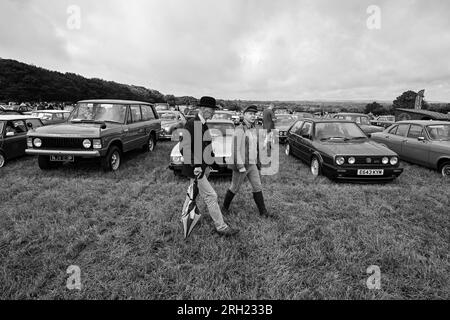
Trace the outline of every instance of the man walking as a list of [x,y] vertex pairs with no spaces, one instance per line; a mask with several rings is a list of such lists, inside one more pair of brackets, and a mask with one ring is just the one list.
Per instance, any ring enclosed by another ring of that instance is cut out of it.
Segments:
[[230,187],[225,196],[222,211],[229,214],[230,205],[233,199],[238,192],[246,177],[252,186],[253,197],[261,216],[270,217],[274,217],[274,214],[268,212],[265,206],[262,190],[261,180],[259,171],[261,167],[259,155],[259,146],[258,137],[255,126],[257,107],[252,105],[248,107],[244,110],[244,118],[243,123],[236,128],[233,138],[233,163],[231,164],[232,174],[232,182]]
[[[214,222],[217,233],[223,236],[231,236],[236,235],[239,231],[228,226],[223,219],[222,213],[218,204],[218,198],[216,193],[207,178],[209,174],[209,167],[212,163],[205,163],[205,149],[212,150],[211,145],[211,140],[207,133],[208,129],[205,121],[211,119],[214,113],[217,108],[215,99],[211,97],[201,97],[199,104],[199,112],[194,118],[187,121],[185,128],[189,137],[183,137],[180,146],[180,150],[184,158],[184,162],[182,174],[190,178],[192,183],[196,177],[198,182],[199,194],[206,203],[209,213]],[[189,201],[188,197],[185,201]]]
[[273,143],[273,134],[272,130],[276,129],[275,128],[275,124],[274,124],[276,119],[275,115],[273,111],[273,104],[270,104],[268,108],[264,109],[263,114],[263,129],[267,130],[266,137],[264,143],[265,147],[267,147],[269,142]]

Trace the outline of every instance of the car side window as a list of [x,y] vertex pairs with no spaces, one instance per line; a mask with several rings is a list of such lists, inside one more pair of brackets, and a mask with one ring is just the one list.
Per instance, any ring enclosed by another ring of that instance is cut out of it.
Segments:
[[396,135],[399,136],[405,137],[407,133],[409,128],[409,124],[400,124],[397,129]]
[[311,136],[312,130],[312,124],[309,122],[305,122],[303,126],[300,131],[300,136],[309,135]]
[[297,121],[292,127],[290,130],[290,133],[293,134],[298,134],[298,132],[300,129],[303,123],[303,121]]
[[410,130],[409,128],[408,138],[411,138],[416,139],[424,136],[423,131],[423,130],[422,126],[418,125],[411,125]]
[[151,106],[145,105],[141,105],[142,115],[142,119],[145,121],[154,120],[155,118],[153,111]]
[[142,121],[141,111],[140,110],[140,106],[138,105],[132,105],[131,107],[130,105],[130,109],[132,117],[132,122],[134,123]]
[[394,126],[393,128],[389,130],[389,134],[397,135],[396,134],[398,127],[398,125]]
[[131,109],[129,109],[127,120],[127,124],[131,124],[132,122]]

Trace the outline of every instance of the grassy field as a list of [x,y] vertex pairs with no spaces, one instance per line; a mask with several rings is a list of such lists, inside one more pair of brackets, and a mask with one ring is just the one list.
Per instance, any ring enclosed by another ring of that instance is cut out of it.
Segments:
[[[64,167],[55,171],[43,172],[37,167],[37,158],[27,157],[13,161],[0,171],[0,299],[450,299],[450,225],[449,206],[450,184],[436,172],[403,163],[406,172],[396,181],[386,185],[362,185],[336,184],[323,177],[313,180],[307,167],[298,160],[281,154],[281,169],[279,175],[262,178],[267,207],[279,215],[277,220],[259,218],[248,184],[234,203],[234,215],[226,217],[226,221],[242,230],[238,238],[224,239],[213,233],[212,220],[205,214],[190,239],[184,241],[179,217],[188,182],[175,176],[167,168],[172,142],[159,143],[154,154],[134,153],[128,156],[119,173],[105,173],[98,167],[85,164]],[[82,290],[68,290],[66,270],[71,264],[81,267]],[[368,290],[366,268],[375,264],[381,268],[381,290]],[[229,178],[212,180],[221,202],[230,182]],[[204,204],[200,202],[201,212],[207,213]]]

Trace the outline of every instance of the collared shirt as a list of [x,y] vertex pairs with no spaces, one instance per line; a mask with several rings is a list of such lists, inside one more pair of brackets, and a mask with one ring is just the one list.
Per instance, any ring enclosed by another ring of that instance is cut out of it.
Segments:
[[206,121],[200,113],[198,113],[198,116],[203,125],[205,125]]

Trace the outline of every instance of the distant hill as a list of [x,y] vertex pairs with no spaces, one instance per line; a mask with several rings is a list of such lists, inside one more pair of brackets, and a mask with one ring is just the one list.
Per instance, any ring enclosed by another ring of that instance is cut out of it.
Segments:
[[145,101],[153,103],[162,102],[166,102],[165,96],[158,91],[140,87],[116,83],[99,79],[88,79],[76,74],[70,73],[62,73],[48,70],[19,62],[14,60],[0,59],[0,101],[69,101],[74,102],[85,99],[125,99]]

